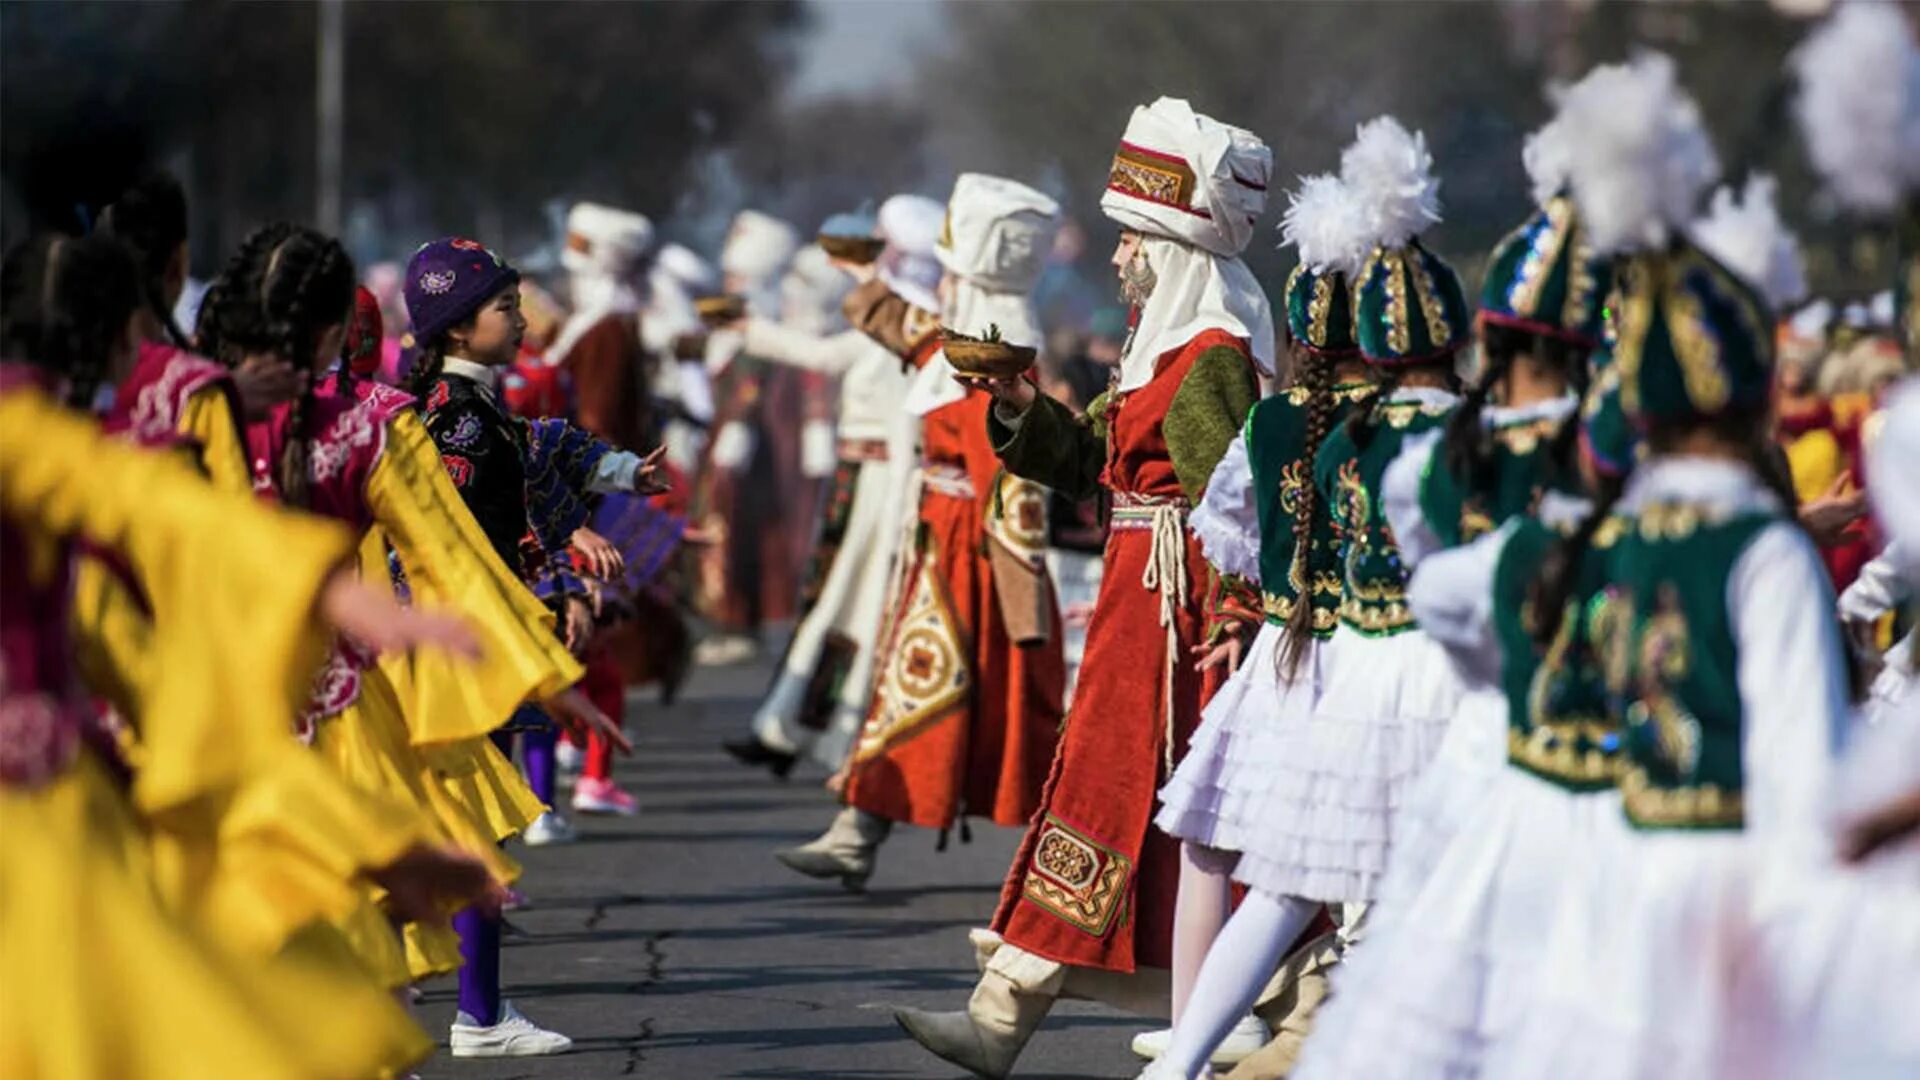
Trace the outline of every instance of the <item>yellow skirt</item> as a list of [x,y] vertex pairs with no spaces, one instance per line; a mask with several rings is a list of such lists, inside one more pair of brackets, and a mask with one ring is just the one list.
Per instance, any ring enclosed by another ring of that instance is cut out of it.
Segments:
[[[452,843],[484,860],[495,877],[509,884],[519,876],[519,866],[499,849],[497,841],[525,827],[543,808],[491,743],[480,738],[425,750],[412,745],[399,702],[386,679],[377,670],[364,672],[358,699],[341,714],[318,724],[313,748],[350,783],[365,790],[425,810],[440,841]],[[409,924],[405,929],[407,967],[413,980],[457,969],[461,962],[456,938],[445,920],[429,924]],[[361,953],[363,965],[393,975],[392,959],[370,923],[335,923]]]
[[[164,1080],[219,1076],[259,1078],[332,1078],[389,1074],[429,1054],[432,1044],[383,990],[296,942],[272,962],[237,960],[165,914],[153,885],[147,840],[123,795],[91,756],[83,754],[63,777],[35,791],[0,789],[0,1058],[0,1076],[36,1080]],[[329,1022],[314,1022],[323,1009]]]

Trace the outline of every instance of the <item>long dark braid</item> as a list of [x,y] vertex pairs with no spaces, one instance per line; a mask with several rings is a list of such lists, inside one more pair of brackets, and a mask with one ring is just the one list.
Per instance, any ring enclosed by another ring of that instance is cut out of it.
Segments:
[[1398,390],[1404,372],[1399,368],[1389,368],[1383,372],[1376,384],[1373,393],[1361,402],[1359,406],[1349,415],[1345,430],[1357,449],[1364,451],[1373,438],[1385,407]]
[[1594,496],[1592,508],[1575,532],[1554,544],[1543,560],[1529,589],[1533,618],[1529,631],[1536,644],[1544,648],[1550,645],[1559,628],[1562,614],[1576,587],[1586,555],[1601,525],[1607,520],[1625,489],[1625,478],[1605,477]]
[[1479,377],[1462,396],[1448,424],[1442,444],[1444,464],[1449,473],[1460,479],[1468,491],[1482,491],[1492,483],[1493,448],[1491,439],[1482,422],[1483,412],[1494,388],[1509,374],[1518,355],[1528,347],[1532,336],[1495,324],[1487,324],[1482,329],[1483,369]]
[[413,365],[407,376],[407,389],[415,398],[418,403],[424,403],[434,383],[442,373],[448,344],[445,335],[441,334],[430,341],[421,343]]
[[267,352],[281,357],[307,376],[304,392],[293,403],[279,460],[275,464],[275,476],[283,501],[295,506],[307,505],[307,471],[312,433],[309,429],[319,357],[314,354],[317,339],[325,328],[341,323],[349,316],[355,281],[353,263],[338,241],[305,227],[274,225],[250,238],[218,285],[217,306],[202,321],[203,344],[231,366],[248,352]]
[[0,357],[31,363],[69,381],[69,403],[80,410],[90,408],[140,301],[139,277],[133,257],[121,243],[105,235],[79,238],[43,234],[14,245],[0,262]]
[[[1277,656],[1277,671],[1289,682],[1298,671],[1314,632],[1314,617],[1311,545],[1327,510],[1311,478],[1300,495],[1301,505],[1296,509],[1291,524],[1294,542],[1294,564],[1303,568],[1299,591],[1284,628],[1282,644]],[[1312,349],[1301,349],[1302,362],[1296,383],[1308,391],[1304,445],[1299,459],[1310,471],[1319,449],[1332,426],[1336,403],[1334,389],[1335,359]]]
[[178,180],[166,173],[154,173],[142,179],[102,212],[98,230],[121,239],[139,260],[143,298],[174,344],[184,348],[188,341],[176,322],[165,293],[165,275],[174,256],[188,238],[188,208],[185,193]]

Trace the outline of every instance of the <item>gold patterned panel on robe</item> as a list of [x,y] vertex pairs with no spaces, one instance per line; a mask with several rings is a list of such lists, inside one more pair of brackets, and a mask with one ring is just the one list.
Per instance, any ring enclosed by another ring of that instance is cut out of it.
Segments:
[[893,645],[877,682],[874,701],[855,747],[855,762],[866,762],[923,730],[926,726],[966,701],[975,683],[968,659],[968,648],[944,586],[936,574],[932,548],[919,555],[907,598],[894,628]]

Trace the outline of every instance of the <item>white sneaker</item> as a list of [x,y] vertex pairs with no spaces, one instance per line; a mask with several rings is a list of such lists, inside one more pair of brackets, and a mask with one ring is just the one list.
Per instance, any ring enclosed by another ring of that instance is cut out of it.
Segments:
[[583,769],[585,757],[584,751],[563,737],[558,743],[555,750],[556,760],[560,773],[568,778],[578,776]]
[[578,838],[570,822],[556,810],[542,813],[525,831],[521,839],[529,846],[541,846],[571,843]]
[[694,661],[700,667],[722,667],[745,663],[759,656],[760,644],[754,639],[745,635],[725,635],[704,640],[695,648]]
[[573,1041],[565,1035],[540,1028],[520,1013],[511,1001],[503,1001],[498,1022],[490,1026],[477,1025],[465,1012],[458,1013],[450,1029],[450,1054],[458,1058],[525,1057],[561,1054],[571,1049]]
[[[1210,1058],[1211,1064],[1224,1067],[1235,1065],[1263,1047],[1271,1037],[1265,1023],[1255,1016],[1249,1015],[1238,1021]],[[1140,1033],[1131,1041],[1130,1048],[1135,1055],[1146,1060],[1157,1060],[1168,1050],[1172,1033],[1170,1028]]]

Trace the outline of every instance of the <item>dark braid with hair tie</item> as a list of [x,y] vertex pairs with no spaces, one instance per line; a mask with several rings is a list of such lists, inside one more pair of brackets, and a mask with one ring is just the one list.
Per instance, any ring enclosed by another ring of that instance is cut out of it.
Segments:
[[[1319,525],[1329,511],[1319,496],[1318,486],[1309,479],[1300,495],[1302,501],[1291,521],[1294,543],[1293,564],[1302,568],[1301,587],[1283,630],[1283,642],[1277,656],[1277,672],[1289,683],[1298,671],[1314,633],[1314,618],[1311,546]],[[1305,366],[1299,383],[1307,389],[1305,440],[1300,459],[1310,472],[1320,447],[1332,426],[1336,402],[1333,358],[1313,350],[1305,350]]]
[[188,201],[178,180],[163,171],[143,178],[102,212],[98,230],[121,239],[139,260],[145,302],[174,345],[185,348],[189,342],[175,320],[165,294],[165,277],[175,254],[188,239]]
[[79,239],[42,233],[10,248],[0,262],[0,358],[31,363],[69,382],[68,403],[78,409],[90,409],[117,350],[122,347],[129,320],[141,302],[138,270],[125,246],[111,237],[98,235]]

